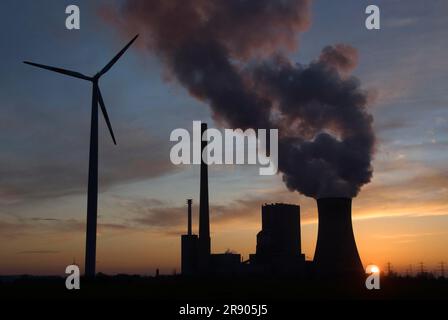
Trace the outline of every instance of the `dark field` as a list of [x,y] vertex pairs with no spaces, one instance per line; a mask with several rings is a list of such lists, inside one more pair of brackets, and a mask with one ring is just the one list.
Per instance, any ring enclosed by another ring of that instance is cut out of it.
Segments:
[[41,300],[52,299],[139,299],[155,301],[199,301],[220,302],[243,301],[256,301],[260,304],[264,301],[329,300],[410,300],[419,299],[428,300],[433,299],[448,300],[448,279],[391,278],[382,277],[380,290],[366,290],[363,279],[355,282],[339,281],[314,281],[286,278],[199,278],[186,278],[178,276],[143,277],[137,276],[119,275],[117,276],[99,276],[95,281],[81,280],[81,290],[66,290],[65,285],[65,279],[61,277],[37,277],[23,276],[14,278],[10,277],[3,277],[0,283],[0,298],[17,300],[24,299]]

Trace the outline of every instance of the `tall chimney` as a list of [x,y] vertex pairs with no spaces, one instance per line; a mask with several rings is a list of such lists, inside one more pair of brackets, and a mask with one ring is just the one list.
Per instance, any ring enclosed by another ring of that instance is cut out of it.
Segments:
[[203,139],[204,132],[207,130],[207,123],[201,123],[201,151],[200,186],[200,198],[199,221],[199,246],[200,254],[204,257],[210,255],[211,250],[210,239],[209,216],[209,205],[208,182],[208,169],[207,165],[204,161],[202,153],[207,145],[207,141]]
[[192,219],[191,210],[192,200],[187,198],[188,210],[188,234],[181,235],[181,271],[183,275],[193,275],[197,273],[198,261],[198,236],[192,233]]
[[352,227],[351,210],[352,199],[348,198],[323,198],[317,199],[318,211],[318,236],[314,258],[314,261],[317,273],[322,276],[332,276],[353,277],[363,273],[363,268],[357,248]]
[[188,209],[188,235],[192,235],[192,199],[187,199]]

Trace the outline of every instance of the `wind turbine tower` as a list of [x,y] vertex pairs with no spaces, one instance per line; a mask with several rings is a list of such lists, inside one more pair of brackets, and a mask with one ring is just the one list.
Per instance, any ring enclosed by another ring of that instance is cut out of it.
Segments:
[[91,278],[95,277],[96,257],[96,244],[97,222],[98,183],[98,104],[99,104],[110,133],[115,146],[116,141],[105,105],[102,96],[99,86],[99,80],[120,58],[136,39],[138,36],[137,34],[114,58],[97,73],[93,76],[87,76],[81,73],[60,68],[24,61],[25,64],[63,74],[69,76],[92,82],[92,104],[90,140],[89,163],[88,183],[87,206],[86,250],[85,255],[85,276]]

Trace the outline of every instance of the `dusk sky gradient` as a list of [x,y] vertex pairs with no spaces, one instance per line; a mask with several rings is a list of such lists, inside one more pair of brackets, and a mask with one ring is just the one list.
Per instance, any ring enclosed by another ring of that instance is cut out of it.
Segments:
[[[340,43],[348,44],[358,49],[359,61],[354,73],[371,97],[368,108],[373,117],[377,141],[373,164],[373,178],[353,201],[354,232],[363,265],[374,263],[382,268],[389,260],[397,270],[402,271],[423,261],[431,272],[442,261],[448,261],[448,73],[448,18],[448,2],[444,0],[418,1],[314,0],[312,4],[310,28],[298,36],[298,50],[290,55],[291,60],[306,64],[318,58],[323,47]],[[2,41],[0,71],[0,274],[61,274],[73,260],[82,266],[84,259],[86,204],[91,87],[89,83],[27,66],[23,60],[61,67],[93,75],[132,38],[133,33],[119,29],[105,17],[105,8],[119,8],[124,1],[25,1],[5,0],[0,3],[0,33]],[[196,230],[199,192],[199,165],[173,166],[169,160],[170,132],[177,127],[191,130],[193,120],[203,120],[215,128],[208,106],[194,98],[168,74],[159,59],[146,49],[144,35],[101,80],[101,88],[118,144],[114,147],[102,117],[100,122],[99,167],[99,229],[97,247],[97,268],[98,272],[153,274],[156,268],[167,274],[180,267],[180,234],[186,231],[186,198],[193,198]],[[227,166],[209,167],[212,252],[222,252],[228,249],[241,253],[246,258],[255,251],[256,234],[261,227],[261,204],[273,202],[295,203],[301,206],[302,232],[302,249],[308,259],[312,259],[317,235],[317,210],[315,201],[286,188],[280,176],[258,176],[258,166]],[[72,32],[65,28],[65,6],[76,3],[81,9],[81,30]],[[369,31],[364,27],[365,7],[376,3],[381,9],[381,30]]]

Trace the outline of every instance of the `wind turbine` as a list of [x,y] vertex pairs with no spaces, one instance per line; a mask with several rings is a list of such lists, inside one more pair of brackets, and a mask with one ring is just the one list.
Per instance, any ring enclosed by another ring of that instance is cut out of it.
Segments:
[[91,82],[92,84],[92,102],[91,125],[90,140],[89,163],[88,185],[87,206],[87,220],[86,241],[85,264],[85,276],[92,278],[95,276],[96,253],[97,213],[98,187],[98,102],[99,104],[113,141],[116,146],[116,141],[105,105],[102,96],[99,86],[99,80],[120,58],[136,39],[139,35],[136,35],[114,58],[97,73],[93,76],[87,76],[81,73],[73,71],[35,63],[26,61],[23,63],[41,68]]

